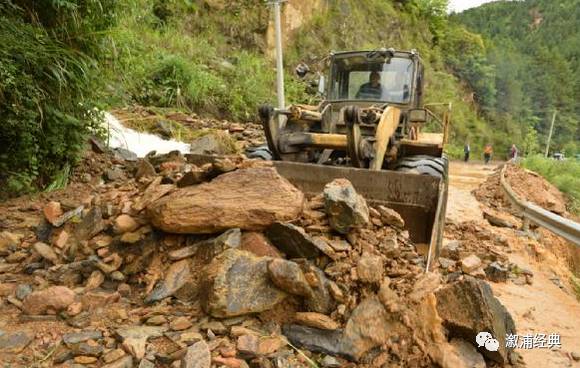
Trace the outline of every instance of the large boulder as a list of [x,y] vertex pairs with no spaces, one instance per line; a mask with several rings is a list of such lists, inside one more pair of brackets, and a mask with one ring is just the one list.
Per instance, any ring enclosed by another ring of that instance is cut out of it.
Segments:
[[207,313],[217,318],[225,318],[261,312],[272,308],[286,298],[287,294],[275,287],[268,276],[268,262],[272,259],[267,257],[256,257],[251,253],[237,249],[229,249],[216,257],[206,268],[201,290],[205,294],[202,300],[202,306]]
[[310,296],[313,292],[304,275],[300,267],[297,263],[291,261],[280,259],[275,259],[268,263],[269,276],[274,284],[280,289],[285,291],[291,294],[306,297]]
[[205,341],[201,340],[188,348],[185,356],[181,364],[181,368],[209,368],[211,365],[211,355],[209,347]]
[[155,202],[147,208],[153,225],[164,231],[174,233],[214,233],[233,228],[239,228],[243,230],[263,230],[275,222],[294,220],[301,214],[304,202],[304,195],[289,182],[278,174],[273,167],[260,167],[239,170],[221,175],[211,182],[181,189]]
[[75,235],[78,240],[86,240],[90,239],[102,231],[105,227],[101,210],[97,207],[93,207],[95,208],[90,209],[87,214],[83,217],[82,221],[76,226],[75,231]]
[[498,211],[493,210],[490,208],[488,208],[483,211],[483,217],[492,225],[497,227],[516,228],[518,227],[509,216]]
[[2,231],[0,234],[0,256],[5,257],[12,253],[19,245],[21,236],[7,231]]
[[478,350],[486,358],[505,365],[509,360],[509,355],[512,349],[506,349],[506,334],[516,334],[515,324],[511,316],[504,306],[495,298],[489,285],[486,282],[467,276],[462,280],[447,286],[436,292],[438,313],[444,321],[444,325],[449,331],[450,337],[462,338],[476,345],[476,337],[479,332],[488,332],[499,341],[499,351],[489,351],[482,346]]
[[33,336],[29,333],[22,331],[18,331],[20,332],[4,333],[0,336],[0,353],[7,354],[18,354],[22,352],[33,340]]
[[369,222],[369,209],[363,197],[356,192],[352,184],[346,179],[336,179],[325,186],[323,193],[324,194],[325,208],[331,227],[338,232],[343,234],[347,234],[351,228],[363,226]]
[[299,263],[302,270],[313,292],[305,300],[305,306],[307,310],[324,314],[328,314],[334,309],[334,301],[329,290],[329,281],[326,277],[323,271],[310,262],[304,260],[300,260]]
[[374,283],[378,284],[383,280],[384,268],[383,260],[380,256],[366,253],[364,253],[362,257],[358,260],[356,269],[358,277],[362,282],[367,283]]

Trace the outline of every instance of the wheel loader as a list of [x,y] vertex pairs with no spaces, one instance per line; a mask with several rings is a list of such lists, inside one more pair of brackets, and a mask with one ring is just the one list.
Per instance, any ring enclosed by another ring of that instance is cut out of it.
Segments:
[[[306,193],[319,193],[325,184],[336,178],[347,178],[368,201],[384,204],[398,211],[404,219],[412,241],[424,245],[427,271],[438,257],[441,246],[446,209],[448,180],[448,164],[444,151],[450,117],[450,104],[423,105],[425,78],[421,58],[416,51],[399,51],[384,48],[379,50],[339,52],[329,55],[327,73],[320,78],[319,89],[325,99],[317,106],[293,104],[283,109],[262,105],[258,111],[277,171]],[[437,126],[440,133],[428,132]]]

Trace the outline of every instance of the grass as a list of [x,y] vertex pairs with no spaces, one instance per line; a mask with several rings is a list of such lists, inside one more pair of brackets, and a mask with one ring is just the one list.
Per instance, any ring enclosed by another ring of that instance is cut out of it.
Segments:
[[63,169],[58,172],[55,176],[54,180],[45,189],[46,192],[49,192],[57,190],[63,189],[67,186],[69,181],[69,177],[71,173],[71,167],[69,163],[66,163],[63,168]]
[[320,368],[317,364],[316,362],[315,362],[311,359],[301,350],[292,344],[286,339],[286,343],[300,355],[307,361],[311,368]]
[[580,161],[572,159],[561,161],[546,158],[540,155],[536,155],[525,158],[520,164],[525,168],[534,171],[541,175],[547,180],[554,185],[568,197],[570,201],[569,206],[569,210],[576,214],[580,214]]
[[[275,102],[275,73],[273,60],[267,58],[260,47],[254,44],[259,37],[255,30],[267,28],[269,9],[264,3],[235,2],[227,9],[217,12],[193,5],[187,6],[181,1],[137,0],[123,0],[125,6],[118,27],[112,34],[111,62],[106,72],[112,82],[110,106],[119,106],[134,102],[144,106],[169,107],[195,112],[202,116],[234,119],[241,121],[252,121],[256,119],[258,105]],[[288,101],[308,102],[304,84],[293,79],[287,72]],[[164,15],[160,17],[156,9],[160,6],[165,7]]]

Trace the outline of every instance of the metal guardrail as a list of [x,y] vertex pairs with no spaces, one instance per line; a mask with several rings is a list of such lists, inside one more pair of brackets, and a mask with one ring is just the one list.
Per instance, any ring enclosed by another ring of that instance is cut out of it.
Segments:
[[555,214],[540,207],[534,204],[520,199],[515,193],[508,183],[505,177],[505,171],[508,165],[504,165],[501,171],[500,178],[501,185],[509,200],[517,209],[522,215],[524,219],[537,225],[543,227],[575,244],[576,246],[580,246],[580,224]]

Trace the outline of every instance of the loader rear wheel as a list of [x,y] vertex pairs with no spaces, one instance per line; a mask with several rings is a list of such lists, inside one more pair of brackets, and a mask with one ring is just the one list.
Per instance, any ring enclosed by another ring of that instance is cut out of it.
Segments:
[[412,156],[404,157],[395,164],[394,169],[396,171],[406,172],[424,175],[428,175],[444,179],[447,177],[448,167],[448,160],[446,156],[440,157],[435,157],[423,155],[418,155],[416,156]]

